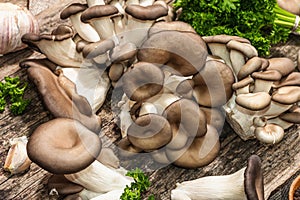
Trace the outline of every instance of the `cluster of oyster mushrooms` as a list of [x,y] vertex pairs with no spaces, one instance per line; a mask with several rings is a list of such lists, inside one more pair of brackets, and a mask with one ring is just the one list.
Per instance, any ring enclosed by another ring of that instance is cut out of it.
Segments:
[[234,72],[235,82],[232,86],[234,93],[224,107],[228,123],[232,126],[235,131],[242,139],[246,140],[256,138],[262,142],[268,144],[274,144],[280,142],[284,136],[284,130],[299,122],[299,110],[298,103],[300,99],[300,88],[298,82],[300,75],[296,68],[296,64],[290,59],[286,57],[266,58],[259,57],[255,48],[251,45],[249,41],[243,38],[228,36],[223,36],[208,36],[204,38],[212,54],[223,59],[226,64],[231,67],[232,71]]

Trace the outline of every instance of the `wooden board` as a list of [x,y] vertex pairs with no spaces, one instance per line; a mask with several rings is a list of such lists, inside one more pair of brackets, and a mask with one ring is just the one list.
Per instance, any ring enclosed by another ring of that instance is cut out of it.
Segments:
[[[150,190],[145,196],[151,194],[155,194],[156,199],[170,199],[170,192],[175,186],[176,182],[180,182],[210,175],[223,175],[233,173],[246,165],[247,160],[250,155],[255,154],[260,156],[264,173],[265,191],[265,196],[269,197],[273,191],[289,186],[287,180],[295,174],[299,173],[300,165],[300,131],[298,126],[294,126],[287,131],[282,142],[274,146],[268,146],[261,144],[256,140],[246,141],[241,140],[226,123],[223,131],[221,135],[221,150],[218,157],[209,165],[198,169],[185,169],[176,167],[172,165],[152,171],[154,163],[144,163],[144,168],[150,176],[152,183]],[[26,95],[33,100],[32,101],[26,113],[21,116],[14,116],[7,110],[0,114],[0,165],[2,168],[7,153],[9,149],[9,139],[25,135],[29,136],[36,127],[45,122],[53,118],[49,112],[45,109],[34,85],[30,83],[30,89]],[[49,196],[45,186],[50,174],[33,163],[29,171],[21,175],[12,176],[1,168],[0,171],[0,199],[10,200],[29,199],[59,199],[55,196]],[[74,0],[60,0],[58,4],[56,0],[49,0],[45,1],[30,1],[28,5],[39,21],[41,32],[51,32],[58,24],[70,22],[68,20],[64,21],[59,19],[58,13],[67,5],[73,2],[81,2]],[[21,60],[31,57],[33,58],[42,57],[42,55],[27,49],[6,55],[0,58],[0,81],[6,76],[20,76],[22,80],[27,81],[26,69],[20,69],[18,64]],[[109,139],[105,145],[110,145],[119,138],[119,129],[116,123],[118,120],[116,114],[110,110],[117,103],[108,99],[99,113],[103,117],[102,133],[107,135]],[[278,44],[272,48],[272,56],[288,56],[296,62],[298,49],[299,51],[300,47],[299,36],[292,36],[286,44]],[[135,161],[123,160],[122,164],[126,167],[134,166]],[[286,193],[282,194],[276,193],[276,199],[287,199]]]

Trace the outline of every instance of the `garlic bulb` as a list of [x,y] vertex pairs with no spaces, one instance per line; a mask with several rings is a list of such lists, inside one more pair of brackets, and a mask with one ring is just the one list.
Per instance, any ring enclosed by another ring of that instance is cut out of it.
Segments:
[[38,23],[34,16],[32,15],[30,11],[25,8],[20,7],[11,3],[0,3],[0,17],[1,15],[0,22],[1,26],[0,27],[0,54],[2,55],[11,52],[19,50],[26,47],[26,46],[21,40],[22,35],[26,33],[39,33],[39,28]]
[[8,154],[6,158],[4,166],[4,170],[9,171],[12,173],[10,174],[15,174],[23,172],[27,170],[30,166],[31,162],[27,155],[26,145],[27,145],[28,140],[26,136],[22,136],[22,137],[15,138],[10,140],[10,144],[12,145],[9,150]]

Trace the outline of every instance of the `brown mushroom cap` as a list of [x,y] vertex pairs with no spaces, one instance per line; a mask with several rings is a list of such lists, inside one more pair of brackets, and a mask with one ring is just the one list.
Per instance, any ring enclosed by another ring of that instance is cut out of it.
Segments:
[[128,43],[117,45],[119,46],[114,47],[110,53],[110,57],[112,62],[115,63],[117,63],[129,60],[134,58],[137,52],[137,48],[135,44],[134,43],[126,42]]
[[118,13],[118,9],[114,6],[110,5],[96,5],[91,7],[90,7],[85,10],[81,15],[81,21],[85,23],[87,23],[91,20],[96,19],[94,18],[99,18],[108,16],[113,15]]
[[290,73],[290,74],[279,81],[274,83],[273,86],[275,88],[279,88],[285,86],[300,86],[300,73],[298,72],[294,72]]
[[170,30],[179,31],[188,32],[192,32],[196,33],[196,32],[193,27],[189,24],[185,22],[179,21],[172,21],[168,22],[164,21],[157,21],[159,22],[155,22],[149,30],[148,35],[151,35],[157,33],[161,31]]
[[245,192],[247,197],[247,199],[256,200],[264,200],[264,188],[263,173],[261,167],[261,163],[260,158],[256,155],[251,155],[248,160],[248,163],[244,173],[245,178],[244,181]]
[[258,57],[254,57],[250,59],[245,63],[247,64],[243,65],[237,75],[238,80],[241,80],[250,75],[254,72],[259,70],[260,69],[262,64],[262,60]]
[[143,61],[161,65],[161,66],[165,65],[166,69],[177,75],[188,76],[195,74],[203,68],[205,64],[207,55],[208,55],[206,45],[202,38],[198,35],[194,33],[189,32],[169,31],[162,31],[157,33],[150,36],[142,45],[137,54],[138,61]]
[[84,46],[84,47],[82,50],[82,54],[84,58],[88,58],[88,59],[97,57],[97,56],[105,54],[105,53],[114,48],[115,44],[113,40],[109,39],[105,39],[107,40],[101,40],[97,42],[90,43]]
[[213,161],[218,154],[220,149],[219,136],[217,130],[213,127],[209,125],[207,127],[207,132],[204,137],[194,138],[191,144],[186,146],[182,149],[178,150],[172,150],[168,149],[166,150],[166,154],[168,158],[170,161],[174,161],[173,164],[174,164],[181,167],[188,168],[197,168],[208,164]]
[[123,89],[128,98],[135,101],[140,101],[148,98],[160,92],[163,87],[164,77],[164,75],[161,69],[155,65],[150,63],[144,62],[140,62],[136,63],[130,68],[128,70],[122,77]]
[[232,40],[234,40],[245,43],[249,43],[250,45],[250,41],[248,39],[237,36],[234,36],[221,34],[220,35],[204,36],[203,37],[204,41],[207,43],[220,43],[225,44]]
[[89,7],[86,5],[88,4],[74,3],[68,6],[63,10],[62,11],[60,14],[60,18],[62,19],[66,19],[70,17],[72,15],[74,15],[80,12],[82,12]]
[[281,114],[280,116],[279,114],[279,118],[287,122],[298,124],[300,123],[300,108],[296,105],[295,105],[290,109],[288,109],[290,110],[286,112]]
[[256,93],[240,94],[237,96],[235,100],[237,104],[247,109],[255,111],[264,109],[265,108],[270,105],[271,101],[271,97],[268,93],[264,92],[258,92]]
[[232,88],[233,90],[237,90],[246,86],[249,85],[254,82],[254,79],[250,76],[247,77],[239,81],[232,84]]
[[[67,93],[60,84],[57,76],[48,69],[41,60],[37,60],[33,61],[34,60],[26,61],[26,60],[20,63],[21,66],[30,66],[27,70],[28,76],[31,81],[35,84],[40,94],[43,98],[43,102],[49,111],[56,117],[69,118],[78,120],[88,128],[96,133],[100,132],[101,126],[101,120],[98,116],[94,114],[90,115],[86,115],[86,111],[82,113],[79,107],[75,104]],[[78,98],[82,100],[78,102],[83,103],[84,102],[83,98]],[[86,103],[85,106],[89,106]]]
[[143,150],[139,148],[134,146],[128,139],[127,136],[123,138],[118,142],[118,148],[119,146],[118,150],[120,151],[118,151],[120,156],[125,157],[129,157],[137,154],[138,153],[142,152]]
[[47,187],[49,192],[51,192],[51,190],[55,190],[57,191],[59,195],[68,195],[78,193],[80,192],[85,188],[82,186],[72,182],[65,178],[65,176],[63,175],[53,174],[48,180]]
[[293,104],[299,101],[300,99],[300,87],[298,86],[287,86],[279,88],[277,90],[273,92],[272,96],[272,100],[273,100],[280,103],[285,104]]
[[280,80],[282,76],[281,73],[276,70],[269,70],[265,71],[253,72],[251,75],[253,78],[258,79],[269,81],[278,81]]
[[128,140],[135,146],[144,150],[154,150],[162,147],[171,141],[172,137],[172,133],[170,125],[168,121],[163,117],[159,115],[153,114],[147,114],[137,118],[136,121],[129,126],[127,133]]
[[189,137],[200,137],[206,134],[207,129],[206,124],[207,123],[206,118],[204,113],[200,108],[194,101],[187,99],[181,99],[176,101],[170,105],[166,108],[162,115],[168,120],[171,126],[174,137],[178,134],[184,134],[188,136]]
[[225,104],[232,95],[233,91],[232,89],[232,85],[234,82],[234,76],[232,71],[227,65],[222,62],[212,59],[207,61],[205,67],[197,74],[193,76],[194,88],[194,96],[199,104],[208,107],[216,107]]
[[120,63],[114,63],[110,66],[109,70],[109,74],[108,75],[111,81],[115,81],[114,82],[119,80],[123,74],[124,72],[124,65]]
[[268,144],[275,144],[281,141],[284,136],[284,129],[280,126],[276,124],[269,123],[262,127],[256,127],[254,131],[254,133],[257,139],[262,142]]
[[282,75],[282,76],[286,76],[292,72],[296,69],[296,65],[294,63],[290,58],[284,57],[279,57],[275,58],[271,58],[267,60],[269,60],[269,65],[267,69],[268,70],[275,70],[279,71]]
[[248,58],[250,58],[258,56],[258,53],[256,49],[251,44],[237,41],[238,40],[231,40],[226,44],[227,48],[236,50],[242,53]]
[[29,139],[27,146],[27,150],[29,158],[43,169],[55,174],[64,174],[75,173],[88,167],[97,157],[101,150],[101,140],[97,135],[89,130],[76,120],[64,118],[56,118],[41,125],[35,130]]
[[144,6],[132,4],[126,6],[125,11],[128,15],[130,15],[135,18],[141,20],[155,20],[161,17],[168,15],[168,8],[163,6],[159,4],[156,4],[148,6]]

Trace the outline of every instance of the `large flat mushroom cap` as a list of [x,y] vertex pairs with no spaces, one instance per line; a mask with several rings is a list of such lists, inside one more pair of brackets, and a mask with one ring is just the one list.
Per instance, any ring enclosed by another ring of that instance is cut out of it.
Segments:
[[272,96],[272,100],[273,100],[280,103],[285,104],[293,104],[299,101],[300,99],[300,87],[298,86],[283,86],[285,87],[281,87],[274,92],[273,92]]
[[246,192],[247,199],[256,200],[264,200],[264,192],[263,177],[263,173],[261,167],[261,163],[260,158],[256,155],[251,155],[248,160],[248,164],[245,170],[244,176],[245,176],[244,180],[245,190],[245,194]]
[[284,57],[275,57],[277,58],[272,58],[268,59],[269,61],[269,65],[267,69],[268,70],[275,70],[279,71],[282,75],[283,76],[285,76],[289,74],[295,70],[296,69],[296,65],[294,63],[290,58]]
[[54,174],[66,174],[75,173],[84,169],[87,167],[96,159],[100,152],[102,147],[100,138],[96,134],[89,130],[79,122],[75,120],[64,118],[56,118],[41,125],[35,130],[29,139],[27,146],[28,155],[30,159],[42,168]]

